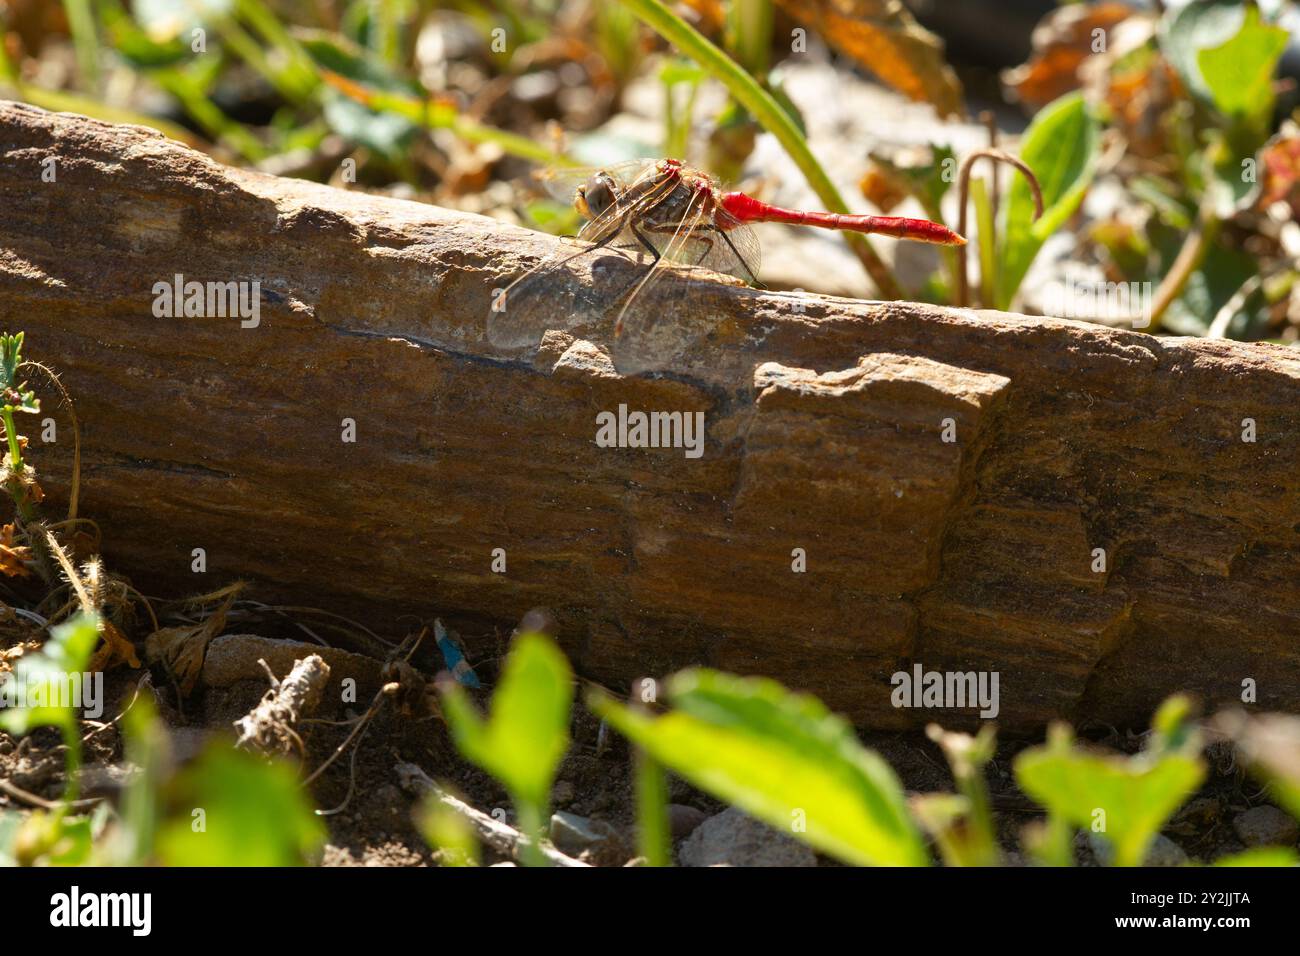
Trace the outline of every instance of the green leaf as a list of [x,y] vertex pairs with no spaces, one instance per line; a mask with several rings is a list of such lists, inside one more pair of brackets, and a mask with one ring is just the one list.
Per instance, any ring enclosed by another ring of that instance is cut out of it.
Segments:
[[548,637],[533,632],[518,636],[506,661],[502,677],[493,695],[488,719],[480,716],[459,684],[444,689],[444,709],[455,743],[464,756],[504,784],[514,798],[542,808],[546,805],[556,770],[569,745],[569,718],[573,697],[572,674],[565,656]]
[[854,864],[923,866],[929,862],[920,835],[910,819],[899,782],[888,765],[877,754],[862,747],[848,724],[811,696],[794,694],[770,680],[737,677],[708,670],[687,670],[673,677],[668,690],[677,709],[657,719],[597,697],[590,702],[594,711],[666,767],[701,788],[787,833],[797,820],[807,827],[792,834],[819,849]]
[[676,58],[666,60],[660,68],[658,77],[660,82],[665,85],[674,85],[682,83],[697,84],[707,78],[708,74],[691,60]]
[[1238,0],[1200,0],[1182,6],[1166,15],[1161,22],[1158,35],[1161,51],[1178,73],[1183,82],[1194,95],[1208,102],[1212,101],[1213,95],[1201,72],[1198,60],[1199,51],[1224,44],[1239,32],[1244,19],[1243,4]]
[[3,393],[4,406],[10,411],[39,412],[40,406],[33,392],[27,389],[26,383],[18,381],[18,368],[23,362],[21,351],[25,333],[20,332],[15,335],[6,334],[0,335],[0,389]]
[[282,764],[267,762],[222,743],[214,743],[196,762],[185,769],[168,789],[170,813],[154,836],[159,861],[169,866],[288,866],[306,863],[325,838],[324,828],[313,812],[293,771]]
[[1255,125],[1271,117],[1274,100],[1272,78],[1280,58],[1287,45],[1289,33],[1281,27],[1261,25],[1258,7],[1248,6],[1240,29],[1233,38],[1219,46],[1198,50],[1197,63],[1217,110],[1234,121]]
[[[369,105],[334,90],[325,92],[323,116],[331,128],[346,138],[374,150],[391,159],[399,158],[419,129],[419,124],[412,117],[391,108],[391,104],[374,94]],[[303,49],[315,64],[355,84],[359,84],[372,94],[388,93],[421,106],[419,86],[400,77],[372,52],[326,33],[314,31],[300,31],[297,35]]]
[[117,0],[102,0],[99,5],[100,19],[109,43],[133,66],[146,69],[170,65],[185,59],[191,54],[190,45],[191,37],[187,34],[182,40],[177,29],[169,28],[165,31],[156,31],[151,35],[138,25],[139,5],[137,3],[137,19],[133,19]]
[[1082,830],[1104,825],[1096,831],[1113,846],[1118,866],[1140,865],[1152,840],[1172,813],[1195,791],[1206,774],[1203,762],[1187,750],[1140,754],[1130,757],[1092,752],[1074,747],[1072,732],[1060,725],[1052,733],[1047,745],[1024,751],[1015,760],[1015,777],[1022,790],[1048,809],[1050,814]]
[[123,722],[126,758],[136,768],[121,798],[119,808],[119,823],[102,849],[103,855],[111,865],[134,866],[148,865],[153,851],[153,842],[159,826],[165,777],[169,760],[169,736],[150,697],[142,695],[126,712]]
[[470,867],[479,865],[480,855],[478,841],[471,825],[465,817],[435,800],[431,800],[419,808],[416,821],[422,835],[431,848],[440,851],[439,865],[446,867]]
[[1293,848],[1282,847],[1258,847],[1220,858],[1212,864],[1216,867],[1294,867],[1300,865],[1300,859]]
[[324,93],[325,102],[322,115],[332,130],[351,142],[364,146],[390,158],[398,157],[410,143],[417,130],[416,126],[403,117],[394,113],[373,110],[330,89]]
[[1094,175],[1099,149],[1099,126],[1080,93],[1072,93],[1060,98],[1039,111],[1024,134],[1020,157],[1034,172],[1040,183],[1044,207],[1043,216],[1033,222],[1034,205],[1030,188],[1021,175],[1013,179],[1002,213],[999,231],[1000,266],[995,289],[995,304],[1000,310],[1008,308],[1039,249],[1054,232],[1062,227],[1079,206]]
[[301,30],[294,34],[302,47],[315,64],[356,82],[374,88],[418,96],[421,92],[419,85],[401,77],[385,63],[365,48],[351,43],[338,36],[323,31]]
[[0,700],[4,699],[6,690],[20,692],[27,706],[7,707],[0,711],[0,727],[14,734],[25,734],[33,727],[52,726],[68,731],[75,728],[78,701],[74,692],[81,688],[84,672],[99,638],[97,619],[82,614],[50,630],[52,634],[37,654],[25,655],[19,659],[6,683],[0,686]]

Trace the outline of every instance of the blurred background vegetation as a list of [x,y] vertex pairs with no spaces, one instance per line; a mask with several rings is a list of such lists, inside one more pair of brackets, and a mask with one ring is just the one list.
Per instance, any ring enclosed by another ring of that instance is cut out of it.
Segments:
[[[1150,282],[1148,331],[1296,342],[1300,321],[1294,266],[1300,251],[1300,135],[1295,124],[1296,8],[1286,0],[1184,0],[1054,4],[1048,0],[897,3],[872,0],[445,0],[0,0],[0,94],[47,108],[151,126],[233,164],[481,212],[562,234],[577,228],[572,209],[517,189],[532,168],[548,165],[601,165],[635,157],[676,155],[760,194],[775,190],[785,172],[760,158],[770,123],[713,63],[664,26],[663,16],[680,16],[692,33],[713,44],[805,134],[820,107],[791,67],[814,61],[843,78],[844,88],[880,83],[901,100],[929,104],[933,122],[903,150],[888,128],[829,142],[809,133],[812,150],[849,189],[842,195],[795,157],[821,205],[958,220],[954,170],[980,131],[990,144],[1021,153],[1043,182],[1048,211],[1035,223],[1023,181],[982,161],[971,189],[973,304],[1059,313],[1062,305],[1043,290],[1089,283]],[[921,277],[873,268],[874,253],[853,242],[873,281],[857,291],[958,303],[956,259],[929,260]],[[1090,301],[1068,305],[1071,317],[1132,324]],[[1016,141],[1027,118],[1043,119],[1037,152]],[[772,285],[794,285],[802,277],[763,276]]]

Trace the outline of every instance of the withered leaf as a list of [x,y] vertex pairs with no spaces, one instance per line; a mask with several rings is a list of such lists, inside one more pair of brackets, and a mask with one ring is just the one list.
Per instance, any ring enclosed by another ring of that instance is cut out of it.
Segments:
[[1026,106],[1037,109],[1082,85],[1079,69],[1086,59],[1097,52],[1098,34],[1094,31],[1101,31],[1102,43],[1111,29],[1134,14],[1133,9],[1124,3],[1109,2],[1096,5],[1070,5],[1060,7],[1046,15],[1032,33],[1032,55],[1026,63],[1003,73],[1003,84]]
[[188,697],[196,685],[202,669],[208,644],[224,629],[227,614],[234,601],[233,593],[203,621],[197,624],[162,628],[146,637],[146,659],[150,664],[163,663],[177,680],[182,694]]
[[31,573],[26,563],[32,560],[32,553],[29,547],[16,545],[14,540],[15,530],[15,525],[11,523],[0,526],[0,572],[10,577],[29,576]]
[[964,114],[963,89],[955,73],[945,60],[942,41],[918,24],[900,0],[776,0],[792,19],[814,28],[832,47],[867,68],[883,82],[911,99],[930,103],[941,117]]
[[111,621],[103,620],[101,635],[103,641],[92,656],[89,666],[91,672],[106,671],[123,663],[138,669],[141,665],[133,645]]

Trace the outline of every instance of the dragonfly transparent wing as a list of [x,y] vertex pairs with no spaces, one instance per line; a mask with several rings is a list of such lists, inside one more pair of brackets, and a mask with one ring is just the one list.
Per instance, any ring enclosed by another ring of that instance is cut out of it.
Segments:
[[601,173],[609,174],[618,185],[625,188],[630,186],[646,175],[654,173],[658,161],[650,159],[636,159],[618,163],[608,167],[558,167],[545,169],[534,174],[534,180],[557,201],[571,203],[574,199],[577,188]]
[[[694,266],[713,261],[707,268],[732,274],[730,269],[719,269],[716,265],[735,265],[735,254],[716,237],[712,218],[700,197],[695,197],[662,252],[662,258],[631,291],[621,305],[615,325],[614,358],[619,370],[630,374],[667,367],[676,358],[688,350],[706,331],[707,315],[692,306],[689,291],[666,287],[663,280],[674,270],[666,263],[671,262]],[[726,256],[718,251],[719,247],[727,250]]]
[[693,249],[700,253],[693,257],[689,251],[683,260],[689,264],[736,277],[750,284],[757,284],[761,262],[759,242],[752,228],[722,209],[715,209],[708,223],[698,230]]
[[580,301],[571,278],[565,274],[577,258],[593,254],[604,248],[628,249],[633,248],[648,252],[627,225],[660,200],[673,183],[666,182],[662,188],[644,190],[634,201],[616,204],[586,224],[579,237],[586,245],[563,244],[556,252],[494,295],[487,323],[488,340],[495,346],[506,349],[519,349],[537,345],[548,330],[566,331],[588,322],[593,309],[612,309],[627,287],[617,290],[603,303],[597,290],[588,290],[588,299]]

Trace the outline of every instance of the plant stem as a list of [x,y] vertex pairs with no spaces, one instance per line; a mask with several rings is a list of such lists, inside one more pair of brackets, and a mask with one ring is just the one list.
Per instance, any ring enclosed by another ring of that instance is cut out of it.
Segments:
[[19,516],[23,524],[27,525],[36,519],[37,515],[29,497],[27,489],[22,480],[22,476],[25,465],[22,456],[12,409],[5,405],[0,410],[0,418],[3,422],[9,451],[10,465],[9,493],[13,499]]
[[[1001,150],[984,148],[971,151],[964,158],[958,172],[959,206],[958,232],[965,236],[967,223],[967,209],[970,190],[970,176],[974,163],[982,157],[1012,165],[1025,177],[1031,190],[1035,205],[1034,222],[1042,216],[1044,207],[1040,185],[1034,173],[1022,160]],[[968,306],[967,247],[962,246],[957,249],[959,283],[956,292],[955,305],[963,308]]]
[[[695,60],[726,87],[731,94],[763,127],[774,135],[802,172],[819,199],[831,213],[850,214],[841,195],[812,153],[803,134],[789,113],[737,63],[688,24],[671,12],[658,0],[622,0],[636,15],[683,53]],[[902,293],[896,278],[868,240],[860,234],[846,233],[844,237],[859,258],[883,299],[899,299]]]
[[670,865],[670,831],[667,810],[667,780],[661,764],[638,747],[634,755],[638,822],[638,853],[647,860],[647,865],[657,867]]
[[519,818],[519,828],[526,838],[520,852],[521,862],[530,867],[546,867],[548,863],[539,846],[542,836],[544,811],[541,806],[528,800],[515,799],[515,804]]
[[99,71],[98,58],[99,42],[96,33],[96,19],[90,0],[64,0],[64,4],[77,62],[85,87],[93,93],[98,92],[99,80]]
[[1201,208],[1196,225],[1186,239],[1169,271],[1159,285],[1154,298],[1149,325],[1144,331],[1154,334],[1160,330],[1163,315],[1171,304],[1180,296],[1192,274],[1201,266],[1219,231],[1221,220],[1212,211],[1207,201]]
[[982,308],[991,308],[993,301],[993,283],[996,267],[996,259],[994,215],[988,192],[983,179],[972,179],[971,184],[971,200],[974,204],[980,261],[980,299]]
[[61,729],[66,751],[65,764],[66,778],[62,800],[63,806],[60,812],[74,804],[79,797],[80,792],[81,744],[79,728],[75,720],[68,720]]

